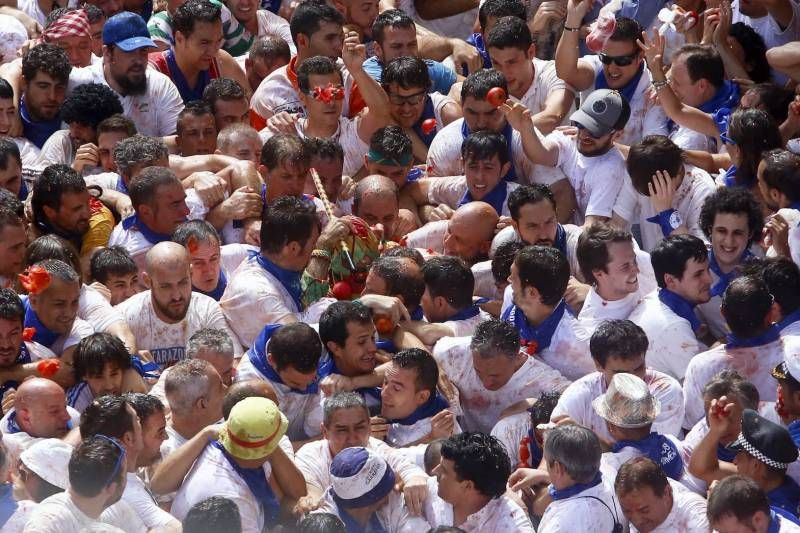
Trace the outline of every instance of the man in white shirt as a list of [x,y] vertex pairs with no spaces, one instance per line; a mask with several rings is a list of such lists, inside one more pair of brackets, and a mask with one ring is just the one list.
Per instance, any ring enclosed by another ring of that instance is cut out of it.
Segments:
[[649,262],[649,255],[644,252],[638,252],[648,260],[641,266],[649,271],[640,276],[638,257],[633,242],[633,236],[627,231],[605,224],[594,224],[584,231],[578,240],[577,253],[584,279],[591,285],[578,316],[579,324],[590,332],[606,319],[627,319],[635,307],[640,303],[645,295],[655,288],[655,282]]
[[233,407],[229,417],[220,429],[218,439],[208,443],[181,485],[171,509],[176,518],[183,519],[193,505],[211,496],[223,496],[235,502],[239,511],[243,531],[261,531],[277,524],[280,512],[280,501],[276,493],[277,486],[271,464],[278,468],[278,462],[289,462],[288,458],[279,446],[279,442],[285,433],[288,422],[275,403],[266,398],[250,397],[242,400]]
[[705,533],[709,530],[708,519],[706,515],[706,499],[687,490],[667,477],[659,465],[647,457],[636,457],[623,464],[618,471],[614,485],[616,494],[619,499],[622,511],[631,524],[631,533],[670,533],[676,531],[687,533]]
[[[189,337],[201,329],[210,328],[226,331],[233,337],[218,303],[209,297],[191,290],[191,270],[189,253],[180,245],[173,242],[160,242],[146,253],[143,283],[150,289],[125,300],[119,307],[136,339],[138,348],[150,351],[155,362],[163,368],[185,358],[185,348]],[[239,356],[242,352],[238,343],[234,343],[234,354]]]
[[[800,207],[800,193],[798,187],[798,168],[800,168],[800,156],[788,150],[774,149],[764,154],[757,168],[757,183],[763,204],[776,213],[771,216],[766,225],[769,232],[767,240],[772,242],[767,252],[768,256],[777,255],[790,256],[796,263],[800,264]],[[783,221],[789,225],[788,236],[788,242],[785,242],[780,230]]]
[[147,68],[147,53],[156,47],[149,35],[145,21],[139,15],[129,12],[121,12],[108,19],[103,28],[103,38],[104,50],[103,61],[88,67],[71,69],[68,92],[77,86],[89,82],[102,83],[111,87],[119,96],[126,116],[132,119],[141,134],[160,137],[175,134],[178,115],[183,108],[183,102],[176,87],[168,77],[152,69]]
[[511,324],[519,333],[523,351],[532,356],[537,355],[547,364],[571,380],[576,380],[596,369],[587,350],[589,334],[579,327],[575,318],[567,308],[565,294],[570,277],[570,269],[565,256],[557,248],[542,246],[528,246],[519,252],[511,265],[510,286],[506,288],[501,318]]
[[400,209],[400,192],[394,181],[384,175],[374,174],[358,180],[352,200],[351,209],[353,215],[360,218],[366,222],[377,236],[385,241],[400,242],[405,235],[418,227],[417,216],[408,209]]
[[510,98],[521,103],[531,111],[533,124],[544,134],[548,134],[556,127],[561,125],[574,102],[574,93],[556,73],[555,62],[538,59],[535,55],[535,47],[530,29],[523,19],[510,16],[499,19],[485,35],[485,45],[494,68],[501,72],[507,80]]
[[120,501],[126,486],[126,451],[116,440],[102,435],[98,435],[83,440],[69,459],[69,488],[44,500],[36,507],[23,531],[30,533],[77,533],[99,521],[130,528],[131,524],[124,524],[111,521],[108,510],[111,506]]
[[776,513],[771,507],[765,491],[758,486],[752,479],[741,475],[734,475],[721,480],[709,496],[707,507],[708,522],[713,530],[722,533],[733,533],[746,529],[759,533],[775,532],[780,533],[795,533],[800,532],[800,527],[787,518]]
[[[763,1],[755,2],[749,1],[733,0],[731,3],[732,23],[742,22],[754,29],[763,39],[768,50],[800,39],[800,4],[789,0]],[[782,74],[773,69],[773,74],[777,83],[781,84],[786,81],[786,77]]]
[[781,331],[781,335],[800,335],[800,283],[800,267],[790,259],[786,257],[778,257],[752,263],[747,270],[748,275],[756,276],[762,279],[775,299],[774,314],[773,318]]
[[480,433],[461,433],[451,437],[442,444],[440,461],[433,471],[436,481],[431,480],[431,485],[436,487],[437,493],[426,502],[425,516],[432,526],[456,527],[466,532],[503,531],[523,533],[532,533],[534,529],[525,511],[505,494],[510,474],[510,464],[504,448],[496,438]]
[[665,136],[652,136],[630,147],[626,163],[630,179],[625,179],[614,206],[614,223],[625,228],[638,224],[642,235],[642,248],[649,253],[663,237],[680,233],[689,233],[701,239],[706,239],[699,222],[701,210],[706,198],[716,190],[716,186],[708,173],[701,169],[686,165],[683,160],[683,151]]
[[650,367],[682,380],[691,359],[713,341],[708,333],[707,326],[702,324],[695,311],[696,305],[708,301],[711,282],[708,266],[708,254],[705,244],[699,239],[690,235],[683,234],[667,237],[651,251],[651,260],[659,289],[646,296],[628,318],[643,329],[650,340],[646,358]]
[[530,110],[520,103],[507,104],[501,107],[512,127],[520,133],[525,154],[534,162],[549,167],[557,167],[563,171],[575,193],[578,207],[574,217],[576,224],[590,226],[593,222],[610,219],[615,201],[625,176],[623,156],[614,143],[619,139],[630,116],[630,106],[621,93],[608,89],[601,89],[593,92],[584,102],[580,109],[571,115],[570,120],[578,127],[578,133],[573,139],[555,131],[541,141],[538,132],[531,122]]
[[470,336],[477,325],[489,319],[490,315],[473,302],[473,296],[475,280],[472,271],[461,258],[449,256],[435,256],[428,259],[422,267],[422,272],[425,284],[425,289],[420,303],[426,320],[408,322],[404,327],[427,346],[433,346],[441,337],[461,337]]
[[[24,267],[24,257],[26,249],[26,238],[25,224],[18,214],[8,209],[3,209],[0,213],[0,287],[5,288],[10,288],[14,280]],[[8,166],[14,165],[13,156],[9,156]]]
[[460,402],[463,413],[461,424],[466,431],[477,431],[489,433],[502,416],[504,410],[525,399],[538,397],[541,392],[562,391],[570,382],[558,372],[542,362],[539,357],[531,357],[520,349],[519,335],[511,324],[498,320],[489,320],[477,326],[472,337],[444,337],[435,346],[432,353],[440,366],[441,370],[458,389]]
[[416,514],[420,514],[423,502],[428,495],[427,477],[424,471],[407,460],[403,454],[377,439],[370,436],[370,419],[366,404],[360,395],[346,392],[337,394],[325,400],[323,407],[322,439],[307,443],[298,450],[295,457],[295,463],[305,478],[308,495],[298,502],[297,509],[307,511],[318,508],[326,490],[331,484],[331,476],[330,467],[334,457],[345,448],[354,447],[366,447],[382,456],[404,484],[403,492],[406,505]]
[[68,409],[64,391],[56,382],[40,377],[35,377],[26,380],[19,386],[14,397],[14,407],[0,420],[0,433],[2,433],[3,441],[10,454],[15,457],[38,440],[49,438],[63,438],[71,427],[71,419],[74,412],[76,421],[80,416],[73,410]]
[[613,377],[620,373],[630,373],[645,381],[650,392],[660,403],[660,411],[652,424],[653,430],[666,435],[679,435],[683,421],[683,395],[680,385],[675,379],[660,372],[647,368],[645,362],[648,340],[643,330],[629,320],[608,320],[600,324],[591,336],[590,345],[591,354],[598,370],[572,383],[562,394],[550,417],[554,423],[568,417],[576,423],[594,431],[602,441],[612,443],[616,440],[608,430],[606,422],[593,410],[592,402],[595,398],[605,393]]
[[702,418],[705,412],[702,396],[703,387],[714,376],[724,369],[735,369],[742,377],[755,385],[758,390],[761,401],[776,401],[776,387],[770,371],[781,363],[787,353],[795,353],[800,343],[800,338],[791,335],[782,337],[777,326],[772,324],[771,311],[773,299],[766,285],[760,279],[746,275],[731,282],[724,294],[722,302],[722,312],[731,330],[724,343],[697,355],[689,362],[684,383],[686,409],[684,427],[689,429]]
[[292,440],[297,442],[316,437],[321,433],[322,411],[320,399],[319,382],[331,372],[332,361],[329,355],[323,351],[318,333],[306,323],[293,323],[284,325],[266,325],[244,356],[236,369],[236,382],[257,379],[268,382],[276,393],[278,405],[289,421],[287,436]]

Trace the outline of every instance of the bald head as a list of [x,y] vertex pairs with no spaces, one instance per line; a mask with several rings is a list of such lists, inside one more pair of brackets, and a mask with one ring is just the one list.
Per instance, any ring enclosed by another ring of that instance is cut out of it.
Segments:
[[168,323],[177,323],[185,317],[191,302],[192,287],[191,280],[190,258],[186,249],[179,244],[170,241],[157,244],[147,252],[145,259],[145,271],[143,275],[144,284],[150,289],[153,306],[158,317]]
[[356,186],[354,194],[354,210],[357,210],[358,205],[367,198],[393,199],[397,200],[399,193],[396,184],[389,178],[385,176],[374,174],[359,180]]
[[189,268],[190,260],[188,253],[184,247],[177,243],[170,241],[166,241],[157,244],[148,251],[145,258],[145,270],[151,277],[156,270],[173,269],[185,270]]
[[364,178],[357,183],[354,195],[352,212],[356,216],[364,220],[377,234],[389,237],[393,236],[398,221],[399,209],[399,191],[394,182],[386,176],[378,175],[371,175]]
[[475,201],[466,204],[457,209],[449,221],[445,242],[445,254],[459,257],[472,264],[484,258],[488,252],[499,218],[493,207],[485,202]]
[[53,381],[43,378],[32,378],[23,382],[17,390],[14,401],[14,407],[17,414],[16,419],[21,429],[32,436],[40,438],[60,438],[68,431],[67,424],[70,418],[66,410],[66,397],[63,388]]
[[232,409],[237,403],[246,398],[253,397],[260,397],[269,399],[279,405],[276,393],[272,387],[267,381],[259,379],[252,379],[233,383],[228,389],[223,402],[223,417],[227,420],[229,414]]

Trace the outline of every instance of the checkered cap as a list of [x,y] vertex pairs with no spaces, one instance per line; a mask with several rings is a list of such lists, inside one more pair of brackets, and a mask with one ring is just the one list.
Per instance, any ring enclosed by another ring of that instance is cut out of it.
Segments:
[[88,17],[85,10],[81,9],[71,11],[67,12],[56,20],[45,29],[42,35],[43,42],[52,43],[60,39],[68,37],[91,37],[91,32]]
[[761,462],[775,469],[784,470],[798,458],[798,450],[786,428],[763,417],[753,410],[747,409],[743,411],[741,432],[736,440],[727,447],[734,451],[744,451]]

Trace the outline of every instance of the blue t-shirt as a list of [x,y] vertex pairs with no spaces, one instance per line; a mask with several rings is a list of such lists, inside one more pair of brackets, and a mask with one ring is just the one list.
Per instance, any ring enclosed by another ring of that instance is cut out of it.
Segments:
[[[456,74],[450,69],[446,67],[441,63],[433,60],[425,59],[429,74],[432,83],[431,92],[437,92],[447,95],[451,87],[456,81]],[[379,83],[381,82],[381,78],[383,66],[375,55],[367,59],[363,64],[364,71]]]

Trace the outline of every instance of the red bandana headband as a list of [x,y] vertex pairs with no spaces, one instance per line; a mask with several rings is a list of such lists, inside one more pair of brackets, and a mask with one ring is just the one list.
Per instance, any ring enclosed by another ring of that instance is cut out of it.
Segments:
[[88,17],[84,9],[77,9],[66,13],[59,18],[44,30],[42,37],[44,42],[52,43],[60,39],[68,37],[91,37],[91,32]]

